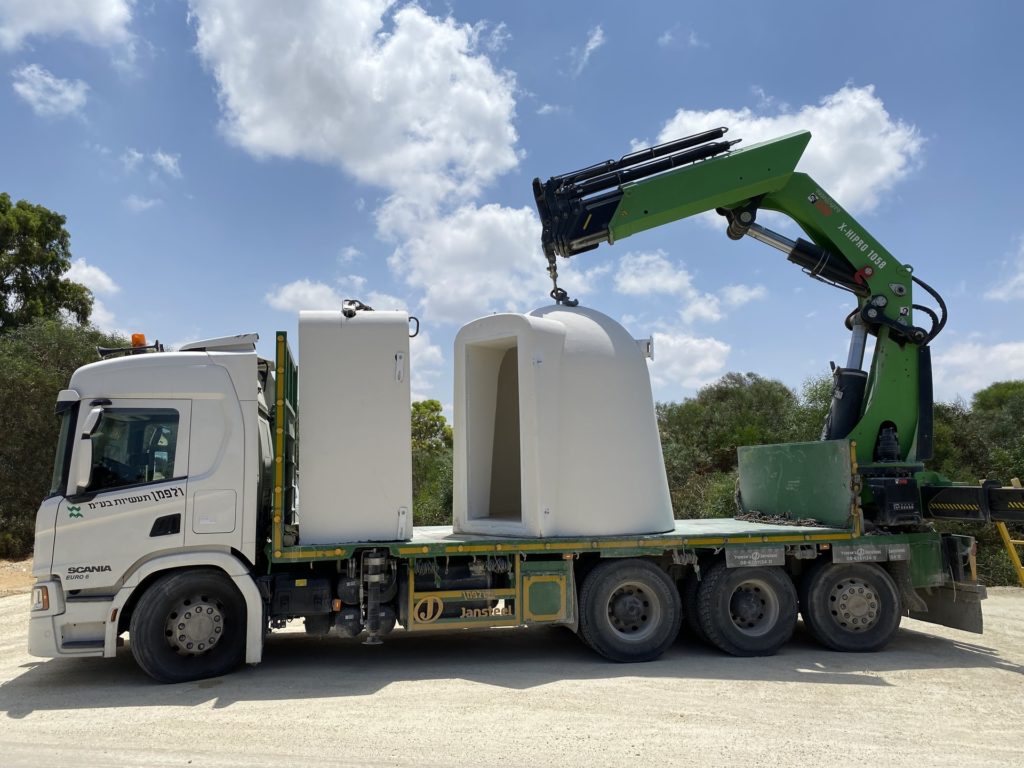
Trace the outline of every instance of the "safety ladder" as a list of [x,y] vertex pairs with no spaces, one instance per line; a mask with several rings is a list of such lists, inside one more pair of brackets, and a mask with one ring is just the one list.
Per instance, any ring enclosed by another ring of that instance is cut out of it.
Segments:
[[[1000,521],[995,523],[1016,573],[1020,585],[1024,588],[1024,569],[1017,548],[1018,545],[1024,545],[1024,540],[1012,539],[1006,524]],[[1020,478],[1012,478],[1011,485],[1016,488],[1022,488]]]

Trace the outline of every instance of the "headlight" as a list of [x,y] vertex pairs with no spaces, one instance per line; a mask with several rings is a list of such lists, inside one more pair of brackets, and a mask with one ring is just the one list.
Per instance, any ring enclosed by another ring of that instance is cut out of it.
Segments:
[[32,611],[44,611],[49,610],[50,604],[48,586],[37,586],[32,588]]

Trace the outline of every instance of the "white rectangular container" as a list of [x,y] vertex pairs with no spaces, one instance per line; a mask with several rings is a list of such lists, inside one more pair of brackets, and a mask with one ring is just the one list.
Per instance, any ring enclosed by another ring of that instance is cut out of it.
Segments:
[[320,545],[340,542],[409,540],[412,533],[412,506],[408,314],[397,311],[363,311],[348,319],[339,311],[302,311],[299,320],[299,544]]

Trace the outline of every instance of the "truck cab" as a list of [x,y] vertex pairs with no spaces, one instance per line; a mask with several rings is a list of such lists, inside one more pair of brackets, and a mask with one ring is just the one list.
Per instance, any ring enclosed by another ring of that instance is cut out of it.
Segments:
[[29,650],[40,656],[112,654],[108,634],[110,612],[125,607],[116,600],[129,578],[197,550],[219,554],[238,563],[233,570],[257,560],[257,525],[268,516],[271,445],[265,388],[274,384],[255,352],[255,334],[188,344],[176,353],[128,354],[81,367],[58,397],[56,411],[61,422],[52,485],[37,514],[33,572],[37,581],[33,601],[46,603],[49,609],[32,613]]

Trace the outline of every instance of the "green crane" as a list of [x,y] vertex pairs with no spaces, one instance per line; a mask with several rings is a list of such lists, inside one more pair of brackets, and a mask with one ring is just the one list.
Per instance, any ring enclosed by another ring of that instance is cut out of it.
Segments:
[[[822,434],[822,441],[848,441],[863,483],[861,501],[869,524],[890,528],[917,527],[925,516],[980,520],[1024,521],[1024,492],[991,480],[977,487],[954,484],[936,473],[926,471],[924,463],[932,457],[932,378],[930,344],[947,323],[947,308],[941,296],[890,253],[814,179],[795,169],[812,136],[805,130],[738,150],[724,137],[728,129],[723,127],[660,145],[532,184],[542,224],[542,242],[556,302],[574,303],[557,283],[557,256],[566,258],[662,225],[711,210],[723,215],[729,239],[753,238],[780,250],[809,276],[853,294],[858,307],[844,319],[851,335],[846,365],[833,368],[833,400]],[[756,484],[744,483],[744,470],[778,482],[778,475],[808,478],[808,452],[783,452],[770,450],[740,455],[741,488],[766,498]],[[757,223],[759,210],[775,211],[791,218],[808,237],[792,240]],[[936,308],[914,303],[915,286],[931,296]],[[864,368],[868,335],[876,337],[873,356]]]

